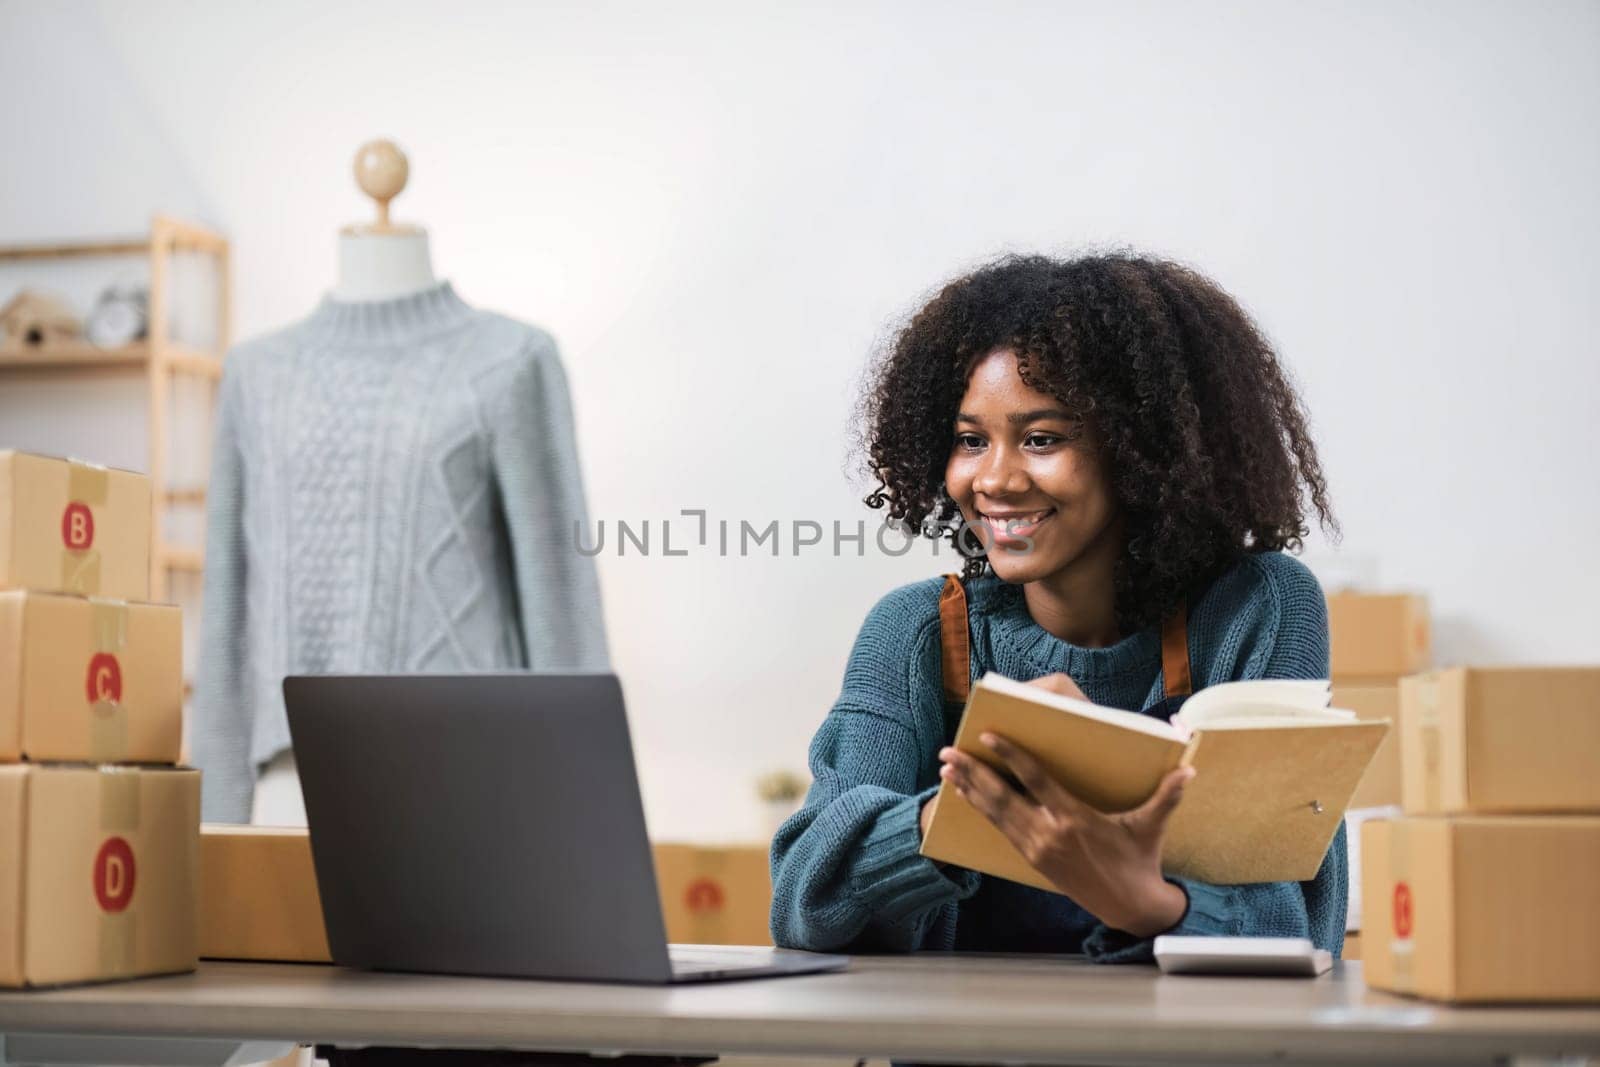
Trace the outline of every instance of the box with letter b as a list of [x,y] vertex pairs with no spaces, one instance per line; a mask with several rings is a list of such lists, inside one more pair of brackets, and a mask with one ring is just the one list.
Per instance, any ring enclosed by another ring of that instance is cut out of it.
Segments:
[[93,595],[139,601],[149,596],[151,524],[151,484],[143,475],[78,462],[0,450],[0,587]]

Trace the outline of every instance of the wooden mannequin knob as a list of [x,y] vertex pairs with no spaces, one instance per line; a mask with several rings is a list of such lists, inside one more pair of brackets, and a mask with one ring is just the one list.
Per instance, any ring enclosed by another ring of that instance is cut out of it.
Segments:
[[378,211],[376,225],[372,228],[376,233],[390,230],[389,202],[404,189],[408,180],[409,168],[406,156],[391,140],[379,139],[364,143],[357,151],[354,162],[354,173],[358,186],[377,203]]

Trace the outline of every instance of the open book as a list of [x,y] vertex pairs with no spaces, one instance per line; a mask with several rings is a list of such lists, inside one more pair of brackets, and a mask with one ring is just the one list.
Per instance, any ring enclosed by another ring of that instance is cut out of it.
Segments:
[[[1313,879],[1362,775],[1391,725],[1385,721],[1356,721],[1355,713],[1329,708],[1329,682],[1267,680],[1224,683],[1201,690],[1186,701],[1171,723],[1146,715],[1094,705],[988,673],[973,688],[953,746],[1007,773],[1001,761],[977,739],[984,732],[994,732],[1029,750],[1073,795],[1107,813],[1132,809],[1147,800],[1167,772],[1186,764],[1197,769],[1169,823],[1161,858],[1165,873],[1220,884]],[[1054,890],[993,825],[945,782],[920,852],[929,858],[1045,889]]]

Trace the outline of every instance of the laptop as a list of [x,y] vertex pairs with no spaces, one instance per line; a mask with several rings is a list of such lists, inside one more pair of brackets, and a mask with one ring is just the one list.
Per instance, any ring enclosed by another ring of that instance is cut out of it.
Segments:
[[840,970],[847,957],[759,947],[668,946],[620,686],[613,674],[520,674],[286,677],[283,688],[329,944],[334,962],[356,968],[470,975],[649,983],[691,982]]

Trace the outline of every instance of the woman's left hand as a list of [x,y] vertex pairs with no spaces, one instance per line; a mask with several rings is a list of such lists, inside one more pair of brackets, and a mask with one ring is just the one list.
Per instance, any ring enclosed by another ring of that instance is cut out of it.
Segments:
[[990,766],[950,746],[940,750],[941,776],[1006,835],[1018,852],[1059,890],[1109,926],[1140,937],[1151,937],[1170,929],[1181,920],[1188,906],[1187,895],[1179,886],[1165,880],[1160,871],[1161,845],[1168,821],[1195,770],[1181,767],[1166,775],[1150,798],[1138,807],[1121,813],[1103,813],[1072,795],[1053,778],[1031,754],[996,734],[986,733],[979,737],[1010,769],[1027,793],[1020,793]]

